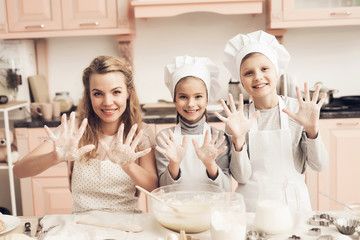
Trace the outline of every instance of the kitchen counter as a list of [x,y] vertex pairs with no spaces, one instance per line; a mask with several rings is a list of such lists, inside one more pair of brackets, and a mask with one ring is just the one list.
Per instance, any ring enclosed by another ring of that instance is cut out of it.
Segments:
[[[159,224],[151,213],[145,213],[132,215],[130,214],[122,214],[99,212],[92,213],[77,215],[63,214],[45,215],[43,222],[45,231],[50,230],[45,234],[44,239],[54,239],[55,236],[64,239],[88,239],[89,236],[93,237],[96,236],[96,239],[112,239],[116,236],[116,239],[165,239],[170,235],[178,234],[165,228]],[[295,234],[302,239],[309,240],[316,240],[319,236],[313,236],[309,234],[309,229],[316,227],[320,229],[322,235],[331,235],[334,240],[354,240],[359,238],[356,233],[350,236],[340,234],[334,225],[324,226],[318,226],[310,225],[307,220],[314,214],[319,214],[318,211],[306,214],[302,214],[296,228],[289,233],[269,236],[269,240],[287,239]],[[31,236],[37,239],[34,235],[37,228],[38,217],[19,217],[21,221],[16,228],[0,237],[13,236],[20,236],[15,234],[23,233],[24,229],[24,223],[28,221],[32,223],[32,227]],[[136,233],[126,232],[113,228],[114,223],[120,226],[129,223],[139,225],[143,228],[142,232]],[[211,234],[209,229],[203,232],[189,235],[202,240],[211,240]],[[341,217],[354,218],[354,216],[345,211],[331,211],[327,213],[332,217]],[[247,227],[247,231],[254,230],[253,222],[255,215],[254,213],[247,213],[246,217]],[[79,224],[78,220],[85,220],[91,224]],[[96,221],[93,216],[99,216]],[[97,225],[100,220],[102,225]],[[301,239],[299,238],[291,238],[294,239]]]
[[[39,119],[33,120],[29,117],[28,119],[20,120],[14,122],[14,128],[40,128],[46,125],[49,127],[56,127],[60,125],[60,118],[50,121],[46,121]],[[150,114],[144,113],[143,117],[143,121],[147,123],[153,124],[157,124],[176,123],[176,115],[172,112],[158,112],[154,114]],[[346,118],[360,118],[360,110],[356,111],[343,110],[341,111],[321,111],[320,115],[320,119]],[[209,113],[209,122],[221,122],[213,113]],[[225,116],[224,112],[219,114]]]

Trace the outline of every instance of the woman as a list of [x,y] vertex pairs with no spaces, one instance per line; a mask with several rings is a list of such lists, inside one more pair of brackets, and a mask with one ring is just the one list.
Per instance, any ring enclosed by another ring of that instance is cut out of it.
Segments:
[[[78,118],[83,121],[80,126],[75,121],[75,112],[71,113],[69,123],[66,119],[66,115],[62,116],[60,127],[53,133],[45,126],[49,139],[32,151],[14,166],[14,176],[21,178],[33,176],[61,162],[67,162],[69,169],[69,175],[73,200],[73,213],[85,212],[93,210],[99,210],[119,212],[137,212],[136,184],[150,191],[158,187],[154,153],[154,135],[152,131],[146,124],[142,123],[141,111],[134,84],[132,73],[123,62],[113,57],[101,56],[94,59],[83,72],[83,80],[84,92],[78,108]],[[79,126],[78,131],[75,126]]]

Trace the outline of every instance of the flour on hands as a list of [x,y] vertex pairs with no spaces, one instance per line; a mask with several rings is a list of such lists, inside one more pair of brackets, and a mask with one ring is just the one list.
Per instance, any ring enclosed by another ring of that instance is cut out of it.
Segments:
[[105,142],[101,140],[100,141],[101,146],[103,147],[107,155],[111,161],[124,167],[128,166],[137,159],[147,154],[151,151],[151,147],[146,149],[138,152],[134,152],[143,134],[141,129],[135,137],[135,135],[137,128],[137,124],[134,124],[128,134],[124,143],[124,124],[122,123],[119,128],[117,136],[115,140],[109,147]]
[[61,121],[61,132],[60,136],[56,136],[46,125],[45,129],[50,139],[57,154],[59,161],[74,161],[80,158],[84,154],[92,150],[96,147],[92,144],[88,145],[78,148],[78,144],[85,130],[87,123],[86,117],[82,122],[82,123],[78,131],[75,130],[75,112],[71,112],[69,123],[67,123],[66,114],[63,114]]

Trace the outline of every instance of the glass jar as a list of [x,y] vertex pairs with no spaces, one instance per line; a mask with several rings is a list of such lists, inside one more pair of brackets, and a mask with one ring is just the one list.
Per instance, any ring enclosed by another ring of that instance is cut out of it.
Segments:
[[57,101],[61,103],[60,110],[63,114],[63,112],[68,112],[72,109],[73,105],[73,101],[69,94],[69,92],[58,92],[54,95],[56,95],[53,101]]

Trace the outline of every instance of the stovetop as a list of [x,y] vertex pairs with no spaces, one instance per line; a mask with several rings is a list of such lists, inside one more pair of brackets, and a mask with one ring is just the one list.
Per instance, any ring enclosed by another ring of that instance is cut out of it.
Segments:
[[325,112],[329,112],[348,111],[360,111],[360,96],[343,96],[345,97],[333,98],[329,100],[331,101],[327,104],[322,106],[321,111]]

